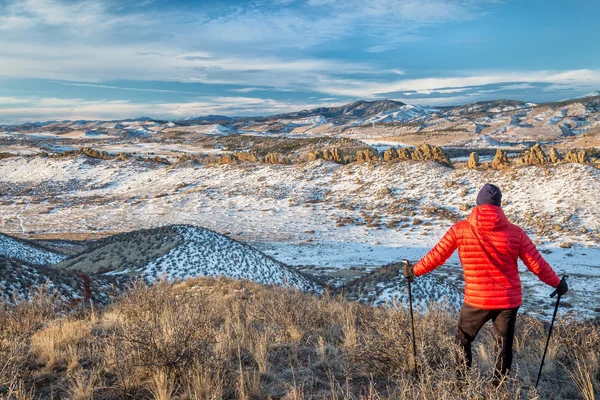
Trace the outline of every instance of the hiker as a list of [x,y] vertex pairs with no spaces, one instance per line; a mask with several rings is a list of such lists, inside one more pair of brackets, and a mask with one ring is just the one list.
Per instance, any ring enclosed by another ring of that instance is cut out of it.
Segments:
[[458,222],[449,229],[437,245],[415,265],[405,264],[403,268],[404,275],[411,283],[414,278],[430,272],[443,264],[457,248],[463,269],[465,282],[464,303],[461,309],[456,332],[455,341],[463,349],[466,368],[470,369],[472,362],[471,344],[486,321],[492,320],[496,345],[500,350],[496,363],[494,375],[496,384],[510,372],[513,356],[513,342],[517,312],[522,303],[522,290],[517,265],[517,258],[521,259],[530,271],[536,274],[541,281],[557,289],[559,295],[563,295],[569,290],[566,281],[561,281],[551,267],[543,258],[525,232],[519,227],[510,223],[501,208],[501,191],[496,185],[485,184],[477,195],[476,206],[467,219]]

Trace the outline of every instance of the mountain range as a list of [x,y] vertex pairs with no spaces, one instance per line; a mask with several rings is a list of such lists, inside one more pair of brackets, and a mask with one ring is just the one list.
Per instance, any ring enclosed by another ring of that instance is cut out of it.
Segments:
[[[600,97],[593,91],[589,96],[560,102],[536,104],[528,102],[508,100],[485,101],[450,107],[429,107],[406,104],[392,100],[358,101],[340,106],[319,108],[263,117],[242,117],[236,118],[214,115],[169,121],[143,118],[115,121],[57,121],[6,126],[0,126],[0,135],[6,140],[16,139],[33,141],[56,140],[97,143],[118,140],[189,144],[204,138],[229,136],[238,134],[309,138],[329,136],[365,140],[374,140],[413,145],[425,142],[432,144],[455,147],[486,147],[509,146],[539,141],[550,143],[563,143],[569,147],[589,147],[598,146],[600,131]],[[587,140],[581,140],[585,133]]]

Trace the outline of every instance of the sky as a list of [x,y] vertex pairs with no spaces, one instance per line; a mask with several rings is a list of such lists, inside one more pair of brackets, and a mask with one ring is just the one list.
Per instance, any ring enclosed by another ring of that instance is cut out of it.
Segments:
[[215,114],[233,116],[258,116],[347,103],[357,100],[393,99],[411,104],[441,106],[493,99],[513,99],[535,102],[554,101],[579,96],[600,89],[600,0],[268,0],[244,1],[0,0],[0,123],[73,119],[118,119],[145,116],[168,119]]

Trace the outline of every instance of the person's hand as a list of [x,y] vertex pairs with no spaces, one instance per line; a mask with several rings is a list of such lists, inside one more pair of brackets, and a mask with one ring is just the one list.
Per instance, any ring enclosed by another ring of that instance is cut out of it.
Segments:
[[403,260],[402,263],[403,264],[402,269],[404,277],[410,282],[414,282],[413,281],[416,276],[413,271],[413,267],[407,260]]
[[557,292],[559,296],[562,296],[568,292],[568,285],[566,279],[562,279],[559,284],[556,288],[556,292]]

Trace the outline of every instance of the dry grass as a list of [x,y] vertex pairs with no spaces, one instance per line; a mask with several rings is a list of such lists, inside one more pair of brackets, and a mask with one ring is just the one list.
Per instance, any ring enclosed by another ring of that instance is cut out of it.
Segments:
[[486,326],[474,347],[476,365],[464,380],[458,380],[456,374],[458,363],[453,337],[456,315],[441,306],[416,314],[417,374],[413,370],[408,314],[400,307],[377,308],[326,295],[320,298],[285,289],[222,279],[196,279],[174,284],[162,282],[152,286],[137,284],[110,305],[95,311],[66,312],[56,308],[59,300],[40,291],[32,300],[1,305],[0,316],[5,323],[0,326],[0,398],[13,399],[53,398],[58,399],[114,399],[118,398],[183,399],[405,399],[598,398],[600,329],[597,323],[567,318],[559,319],[550,347],[539,392],[532,388],[544,343],[545,327],[543,323],[525,315],[519,317],[515,347],[515,363],[511,377],[498,389],[491,384],[491,369],[495,360],[493,336]]

